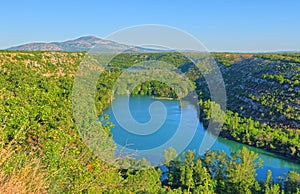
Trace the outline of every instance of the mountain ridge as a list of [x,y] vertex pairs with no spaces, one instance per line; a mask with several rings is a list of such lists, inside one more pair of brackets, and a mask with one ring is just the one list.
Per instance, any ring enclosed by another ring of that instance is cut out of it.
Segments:
[[121,51],[128,50],[134,52],[150,52],[156,50],[154,49],[150,49],[139,47],[127,45],[119,43],[109,40],[102,39],[95,36],[88,35],[90,36],[82,36],[78,38],[72,40],[68,40],[61,42],[48,42],[50,43],[45,42],[45,43],[41,42],[29,43],[11,47],[10,47],[5,50],[13,50],[40,51],[62,51],[77,52],[81,52],[88,51],[95,48],[103,50],[110,52],[115,51]]

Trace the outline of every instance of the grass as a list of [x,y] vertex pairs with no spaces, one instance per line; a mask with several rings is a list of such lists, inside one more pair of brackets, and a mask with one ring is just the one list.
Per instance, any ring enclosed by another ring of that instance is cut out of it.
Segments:
[[[40,160],[31,156],[27,156],[24,161],[18,161],[14,160],[14,157],[16,150],[14,145],[16,141],[17,136],[24,130],[21,128],[12,140],[6,145],[2,144],[0,150],[0,193],[13,194],[23,194],[42,193],[46,193],[48,188],[47,177],[47,173],[41,164]],[[13,163],[13,167],[7,173],[6,167],[9,163]]]

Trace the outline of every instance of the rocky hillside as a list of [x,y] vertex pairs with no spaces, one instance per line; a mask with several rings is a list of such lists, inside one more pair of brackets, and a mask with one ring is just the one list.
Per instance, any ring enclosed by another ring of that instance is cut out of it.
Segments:
[[280,128],[300,128],[300,101],[299,97],[300,93],[300,53],[284,53],[282,54],[261,54],[245,55],[241,54],[237,57],[232,54],[219,54],[215,55],[221,69],[226,87],[227,93],[227,97],[228,109],[247,117],[251,117],[260,122],[269,124],[272,126]]

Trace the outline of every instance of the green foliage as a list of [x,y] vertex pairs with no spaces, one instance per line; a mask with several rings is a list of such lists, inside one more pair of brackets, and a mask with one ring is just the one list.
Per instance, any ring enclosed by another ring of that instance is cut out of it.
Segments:
[[165,62],[175,67],[179,67],[185,64],[190,62],[190,60],[180,53],[172,52],[167,52],[163,53],[137,53],[133,54],[127,53],[122,53],[114,57],[111,61],[109,65],[109,67],[125,69],[123,68],[129,68],[134,65],[145,62],[146,61],[158,61]]
[[[257,154],[249,150],[244,147],[236,153],[233,153],[229,156],[223,152],[217,151],[208,151],[203,158],[196,156],[194,152],[190,151],[184,152],[181,156],[170,161],[166,165],[169,170],[167,179],[163,182],[170,194],[171,193],[238,193],[242,194],[247,193],[280,193],[283,186],[288,194],[297,192],[299,182],[298,179],[299,174],[292,172],[286,175],[282,183],[274,183],[272,179],[272,172],[269,171],[265,182],[258,182],[256,179],[256,170],[262,167],[262,161],[258,158]],[[165,152],[169,157],[172,150],[167,152]],[[174,181],[175,176],[178,181]]]
[[162,190],[162,189],[160,181],[160,173],[159,171],[154,169],[155,168],[150,168],[148,169],[141,170],[135,171],[128,171],[126,174],[126,178],[124,184],[123,191],[138,193],[157,193]]
[[[256,121],[267,124],[276,129],[299,129],[299,102],[298,97],[300,93],[299,86],[300,81],[299,78],[300,73],[299,58],[299,53],[286,53],[252,54],[224,53],[212,53],[212,57],[217,61],[226,86],[227,100],[227,109],[238,113],[244,117],[251,117]],[[197,86],[197,90],[201,99],[206,100],[210,99],[209,91],[206,85],[206,81],[202,75],[197,74],[197,71],[190,69],[187,74],[193,81],[196,80]]]
[[[251,117],[249,118],[242,117],[237,113],[227,110],[226,112],[223,126],[221,128],[220,136],[229,139],[260,148],[261,148],[292,158],[298,161],[300,157],[299,130],[283,130],[271,128],[270,126],[254,121]],[[206,126],[211,118],[212,112],[214,110],[214,115],[219,115],[220,109],[213,109],[212,105],[216,107],[215,103],[209,100],[205,101],[200,100],[200,119]],[[218,120],[212,118],[212,122],[218,123]],[[220,119],[220,116],[215,117]]]
[[164,83],[155,80],[153,81],[147,81],[136,87],[134,89],[131,94],[132,95],[139,95],[143,96],[145,95],[159,97],[167,97],[176,99],[178,97],[175,91],[169,86]]
[[226,171],[227,179],[227,186],[231,187],[230,192],[233,193],[251,193],[257,189],[256,186],[257,188],[258,183],[256,179],[256,170],[262,166],[262,161],[258,160],[258,156],[257,154],[253,152],[248,150],[244,147],[243,149],[238,152],[238,154],[232,154],[230,163],[227,163]]
[[261,166],[261,162],[257,158],[257,154],[244,148],[237,153],[233,153],[230,157],[223,152],[210,152],[206,153],[204,160],[205,164],[211,173],[217,181],[217,185],[216,189],[217,193],[250,193],[256,190],[258,183],[256,179],[256,170]]
[[[284,176],[280,183],[275,184],[271,179],[271,171],[266,180],[260,187],[256,180],[256,169],[261,166],[256,154],[245,149],[229,156],[222,152],[207,152],[203,158],[199,157],[193,151],[188,151],[178,157],[175,149],[165,151],[166,165],[168,169],[167,180],[160,181],[161,172],[156,168],[149,166],[149,162],[144,159],[140,160],[119,160],[120,164],[124,169],[119,169],[106,163],[95,156],[86,146],[82,140],[73,119],[72,104],[72,90],[74,78],[77,68],[85,53],[45,52],[34,52],[0,51],[0,153],[8,151],[9,146],[11,151],[10,159],[1,164],[1,172],[8,174],[19,168],[19,165],[25,164],[32,158],[39,158],[46,171],[49,187],[45,189],[50,193],[250,193],[278,193],[282,189],[287,193],[300,193],[299,174],[295,172],[291,172]],[[222,130],[221,135],[230,139],[283,154],[296,159],[299,158],[299,130],[279,130],[233,111],[221,112],[218,105],[205,99],[208,94],[202,85],[197,87],[199,94],[203,98],[200,102],[202,120],[206,122],[210,119],[218,123],[221,116],[225,116],[225,124]],[[111,62],[111,69],[103,71],[99,77],[95,96],[97,109],[99,113],[110,105],[114,84],[121,73],[121,69],[129,67],[134,63],[159,59],[180,68],[193,81],[199,81],[200,76],[189,60],[177,53],[150,53],[146,54],[122,54]],[[149,80],[134,88],[134,94],[175,97],[174,90],[160,82]],[[288,85],[294,89],[298,87],[298,77],[294,75],[290,77],[285,74],[268,74],[264,72],[266,80]],[[281,113],[294,120],[299,117],[292,111],[293,107],[290,100],[273,100]],[[283,56],[285,61],[296,63],[300,56],[296,55],[265,56],[272,60],[277,60]],[[105,116],[106,125],[100,127],[109,134],[111,124]],[[229,62],[242,60],[248,56],[240,57],[236,56],[229,56]],[[269,98],[261,99],[253,94],[252,99],[268,104]],[[131,168],[125,170],[126,166],[144,167],[144,171]],[[294,65],[283,68],[292,67],[291,72],[298,67]],[[190,86],[183,86],[188,94]],[[210,112],[216,112],[215,116]]]
[[116,80],[121,73],[120,70],[116,69],[111,71],[107,70],[104,70],[100,75],[97,83],[95,95],[95,100],[96,104],[95,104],[98,114],[99,114],[108,107],[111,103],[113,99],[112,98],[114,85]]
[[292,171],[285,175],[285,176],[283,180],[283,185],[285,193],[299,193],[300,187],[300,174],[296,172],[295,172]]
[[180,190],[184,193],[213,193],[215,186],[215,180],[213,180],[211,176],[208,172],[206,168],[202,166],[202,162],[200,158],[196,157],[195,153],[191,151],[188,151],[183,153],[181,157],[183,159],[177,158],[170,161],[165,165],[169,168],[167,180],[165,182],[166,185],[176,191]]
[[253,56],[253,54],[248,54],[232,53],[212,53],[212,57],[218,62],[225,66],[230,66],[239,61],[240,61],[245,58],[249,58]]

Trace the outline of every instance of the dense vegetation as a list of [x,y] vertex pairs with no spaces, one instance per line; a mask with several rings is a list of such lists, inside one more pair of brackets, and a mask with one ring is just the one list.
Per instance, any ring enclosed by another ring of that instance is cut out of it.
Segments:
[[[299,111],[300,107],[299,96],[299,74],[300,70],[299,57],[299,53],[267,54],[246,54],[214,53],[224,78],[227,92],[227,108],[224,125],[220,134],[222,137],[226,138],[281,154],[291,158],[295,161],[300,161],[300,150],[299,137],[300,133],[299,126]],[[205,85],[205,81],[202,75],[197,72],[195,68],[189,71],[197,84],[198,90],[204,93],[205,95],[200,96],[201,121],[206,125],[211,117],[211,105],[215,102],[210,102],[208,89]],[[225,65],[221,64],[225,61]]]
[[[119,169],[104,162],[93,154],[82,141],[73,119],[72,110],[72,90],[74,78],[77,68],[85,53],[45,52],[34,52],[0,51],[0,58],[0,184],[0,193],[145,193],[278,193],[282,190],[286,193],[299,193],[300,183],[300,175],[295,172],[290,172],[274,183],[269,172],[267,179],[263,182],[257,182],[256,177],[256,169],[262,165],[255,154],[245,149],[228,157],[224,152],[208,152],[201,159],[192,152],[188,151],[175,160],[169,160],[170,156],[175,154],[173,149],[166,151],[165,156],[169,172],[165,180],[160,180],[161,172],[158,168],[150,167],[144,170]],[[291,130],[285,128],[281,129],[279,124],[274,120],[270,123],[275,127],[270,127],[256,117],[247,117],[247,112],[237,113],[230,111],[226,112],[226,119],[223,135],[248,144],[273,150],[282,150],[295,158],[299,157],[299,142],[297,125]],[[120,69],[130,66],[131,62],[125,63],[129,55],[124,54],[111,63],[112,69],[103,71],[99,79],[96,94],[96,107],[100,112],[109,106],[114,84],[121,72]],[[134,54],[135,60],[155,59],[159,58],[168,61],[172,61],[193,80],[201,79],[196,72],[192,72],[191,63],[177,54],[173,55],[169,53],[157,54]],[[174,91],[160,82],[146,82],[134,89],[136,94],[155,95],[161,96],[174,97]],[[203,98],[201,106],[206,115],[204,120],[209,119],[210,104],[205,93],[199,96]],[[293,94],[294,90],[298,90],[293,77],[284,76],[284,78],[292,81],[295,87],[289,94]],[[143,160],[139,161],[133,161],[137,165],[145,166],[149,162]],[[291,101],[278,98],[286,107]],[[297,108],[291,119],[297,118]],[[255,59],[259,60],[273,60],[269,59]],[[266,77],[266,82],[271,78]],[[299,105],[289,104],[294,107]],[[289,64],[291,59],[287,58]],[[200,92],[200,87],[196,85]]]
[[[299,174],[292,172],[279,179],[276,184],[272,178],[272,172],[269,170],[265,181],[256,181],[256,170],[261,167],[261,162],[255,153],[244,148],[237,153],[233,153],[229,156],[224,153],[225,152],[219,151],[207,152],[203,158],[197,157],[192,151],[188,151],[182,154],[182,157],[175,160],[166,161],[170,173],[164,183],[169,189],[173,189],[171,193],[244,193],[281,193],[281,186],[284,186],[285,190],[286,193],[299,192],[300,188],[296,188],[299,180]],[[166,159],[176,152],[173,148],[165,152]],[[290,180],[290,182],[285,180]]]
[[[276,129],[299,129],[299,122],[300,117],[299,113],[300,107],[299,103],[300,85],[299,76],[300,68],[299,64],[300,58],[299,53],[265,54],[212,53],[212,56],[216,61],[222,73],[227,91],[227,109],[238,113],[244,117],[251,117],[256,121],[267,124]],[[167,62],[178,68],[183,73],[191,80],[196,83],[198,96],[203,100],[208,100],[210,95],[206,82],[202,74],[206,66],[201,67],[202,73],[199,70],[187,57],[179,53],[150,53],[146,54],[122,54],[116,57],[109,65],[110,67],[124,69],[136,64],[142,63],[155,60]],[[152,94],[154,92],[144,91],[148,94]],[[141,90],[139,93],[144,94]]]
[[267,124],[277,129],[299,129],[299,112],[300,108],[299,95],[299,78],[300,66],[298,61],[300,60],[298,53],[291,53],[289,54],[256,54],[249,58],[244,58],[234,63],[229,67],[220,66],[226,86],[228,103],[228,109],[241,115],[247,117],[251,117],[256,121]]
[[[283,155],[292,159],[296,162],[300,162],[300,151],[299,130],[294,130],[290,129],[282,130],[275,129],[263,123],[262,124],[254,120],[250,117],[248,118],[240,116],[240,115],[229,110],[227,110],[225,116],[225,121],[221,129],[220,136],[229,139],[253,146],[260,148]],[[200,100],[200,109],[202,117],[200,118],[206,126],[211,118],[216,122],[218,122],[216,118],[211,117],[211,106],[218,107],[218,106],[209,100],[204,102]]]
[[[300,90],[299,83],[300,67],[299,63],[300,57],[298,53],[266,54],[243,54],[221,53],[213,53],[212,55],[217,62],[223,75],[224,80],[227,93],[227,104],[228,104],[225,123],[222,128],[220,136],[253,146],[261,148],[284,155],[300,162],[300,146],[299,141],[300,129],[299,131],[300,107],[299,94]],[[116,57],[116,63],[114,60],[110,65],[111,67],[126,68],[137,63],[142,63],[148,60],[168,61],[183,72],[189,79],[196,83],[197,94],[200,99],[200,108],[202,111],[201,121],[206,125],[210,118],[210,93],[203,75],[203,70],[208,66],[200,66],[196,67],[188,58],[178,53],[153,53],[149,54],[124,54]],[[177,97],[171,89],[173,89],[167,86],[163,87],[161,82],[154,81],[147,81],[134,89],[132,94],[171,97]],[[197,68],[202,67],[202,74]],[[127,61],[122,65],[121,60]]]

